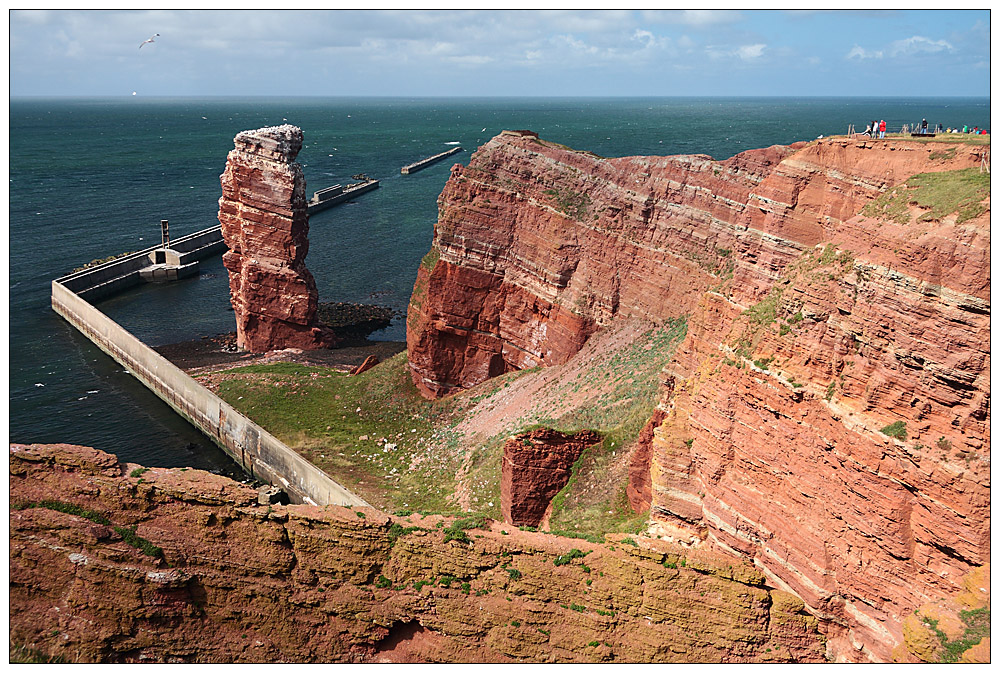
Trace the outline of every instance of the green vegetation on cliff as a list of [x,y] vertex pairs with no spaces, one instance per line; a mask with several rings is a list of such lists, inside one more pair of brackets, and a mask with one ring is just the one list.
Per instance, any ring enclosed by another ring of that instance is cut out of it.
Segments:
[[[571,481],[554,499],[551,529],[570,535],[599,538],[606,532],[628,532],[642,528],[646,517],[635,517],[625,498],[627,450],[651,415],[657,401],[658,375],[687,331],[683,316],[660,327],[649,323],[640,328],[611,333],[611,346],[583,354],[560,367],[512,372],[442,400],[424,400],[412,383],[405,354],[401,354],[356,377],[325,368],[286,363],[248,366],[198,376],[203,383],[216,388],[221,397],[353,491],[384,511],[405,510],[452,514],[468,510],[500,520],[500,468],[503,444],[510,435],[532,425],[543,425],[565,432],[596,429],[605,439],[585,452],[575,464]],[[516,399],[531,400],[520,412],[502,408]],[[496,419],[476,429],[477,418],[494,418],[498,406],[502,411]]]
[[575,192],[568,188],[557,187],[551,189],[545,190],[544,194],[551,197],[556,209],[568,216],[576,220],[583,220],[589,212],[591,201],[589,194]]
[[881,428],[880,432],[884,435],[898,439],[901,441],[905,441],[907,437],[906,425],[904,421],[898,420],[893,423]]
[[909,208],[911,204],[928,211],[919,216],[918,221],[939,220],[953,213],[958,213],[956,223],[960,223],[986,212],[982,202],[990,193],[990,174],[975,168],[961,170],[918,174],[886,192],[863,208],[862,215],[894,221],[900,224],[907,224],[912,220]]
[[454,403],[448,400],[430,402],[421,397],[410,379],[405,354],[400,354],[360,376],[351,376],[325,368],[286,363],[240,367],[223,373],[218,390],[220,396],[325,471],[370,502],[389,511],[403,507],[417,511],[454,512],[460,509],[448,501],[461,458],[449,449],[448,424]]
[[965,633],[951,640],[946,633],[939,628],[939,620],[928,617],[923,618],[923,622],[934,634],[941,644],[940,657],[940,663],[954,663],[959,662],[966,651],[978,644],[985,638],[991,637],[991,612],[989,607],[960,611],[959,615]]

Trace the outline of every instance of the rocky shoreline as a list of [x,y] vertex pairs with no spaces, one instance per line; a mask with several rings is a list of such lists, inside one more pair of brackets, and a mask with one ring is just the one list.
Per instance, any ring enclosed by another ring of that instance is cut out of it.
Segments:
[[365,339],[374,332],[389,327],[394,319],[405,318],[405,312],[397,311],[381,305],[342,302],[319,303],[317,310],[317,314],[320,325],[331,328],[342,342],[361,339]]
[[236,334],[231,333],[155,347],[156,351],[186,372],[201,372],[255,364],[267,364],[277,362],[292,362],[312,366],[322,366],[345,372],[350,371],[365,361],[369,356],[374,355],[383,361],[406,350],[406,342],[356,340],[331,349],[315,350],[287,349],[261,354],[242,352],[235,348]]
[[279,362],[294,362],[307,365],[328,367],[341,371],[351,371],[373,355],[381,362],[407,349],[404,341],[373,341],[368,339],[371,333],[389,326],[394,318],[400,317],[401,313],[384,306],[343,302],[320,303],[318,310],[320,324],[334,329],[340,341],[330,349],[307,350],[291,348],[260,354],[243,351],[238,348],[236,331],[197,339],[154,347],[157,352],[185,371],[208,371],[246,365]]

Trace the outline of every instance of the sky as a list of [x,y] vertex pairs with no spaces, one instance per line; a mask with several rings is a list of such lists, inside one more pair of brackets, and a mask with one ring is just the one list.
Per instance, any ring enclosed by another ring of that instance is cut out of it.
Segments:
[[[990,14],[988,10],[636,10],[600,11],[570,10],[208,10],[12,10],[9,14],[10,96],[281,96],[990,96]],[[152,43],[138,45],[158,32]]]

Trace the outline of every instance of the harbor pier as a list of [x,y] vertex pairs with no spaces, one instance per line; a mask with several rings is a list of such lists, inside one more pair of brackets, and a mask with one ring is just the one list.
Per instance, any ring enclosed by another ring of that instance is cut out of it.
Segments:
[[307,213],[311,215],[344,202],[350,199],[378,188],[380,183],[377,179],[368,178],[362,174],[363,180],[346,186],[335,185],[314,192],[313,196],[307,203]]
[[440,153],[408,165],[401,168],[401,174],[408,174],[416,172],[459,152],[463,151],[463,147],[456,147],[444,152]]

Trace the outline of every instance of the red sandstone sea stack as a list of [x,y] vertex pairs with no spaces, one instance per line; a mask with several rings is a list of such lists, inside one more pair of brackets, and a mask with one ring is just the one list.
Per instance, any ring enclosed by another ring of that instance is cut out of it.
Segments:
[[219,218],[224,239],[230,250],[222,258],[229,273],[232,304],[236,315],[238,347],[254,353],[289,348],[314,349],[330,347],[336,339],[330,330],[319,326],[317,319],[317,292],[314,280],[304,263],[308,248],[308,221],[304,179],[301,167],[295,160],[302,145],[302,130],[290,124],[242,132],[235,137],[235,149],[229,153],[225,171],[221,176],[222,194],[219,203]]

